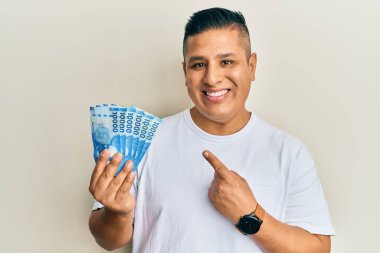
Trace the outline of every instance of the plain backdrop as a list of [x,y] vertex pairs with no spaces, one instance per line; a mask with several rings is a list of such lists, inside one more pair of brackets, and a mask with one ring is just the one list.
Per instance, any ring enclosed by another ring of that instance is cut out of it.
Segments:
[[[94,165],[89,120],[89,106],[99,103],[115,103],[127,106],[136,105],[162,118],[191,106],[184,83],[181,47],[184,26],[190,14],[201,9],[218,6],[243,11],[251,34],[252,46],[258,57],[257,76],[247,103],[248,108],[261,117],[305,142],[313,154],[324,188],[337,234],[332,240],[332,253],[379,252],[377,240],[379,224],[379,147],[379,84],[380,7],[378,0],[266,1],[185,1],[163,0],[159,1],[37,0],[0,0],[0,155],[1,159],[0,194],[0,252],[60,253],[73,252],[105,252],[95,242],[88,229],[88,219],[92,205],[92,198],[88,191],[89,179]],[[130,252],[128,247],[115,252]]]

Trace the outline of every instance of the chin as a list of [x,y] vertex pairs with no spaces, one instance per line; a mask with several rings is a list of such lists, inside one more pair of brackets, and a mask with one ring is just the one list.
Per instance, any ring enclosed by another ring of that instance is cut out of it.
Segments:
[[197,110],[201,113],[203,117],[207,118],[209,120],[216,122],[223,123],[227,121],[231,118],[232,114],[232,111],[228,110],[212,110],[212,111],[205,109],[199,110],[197,107]]

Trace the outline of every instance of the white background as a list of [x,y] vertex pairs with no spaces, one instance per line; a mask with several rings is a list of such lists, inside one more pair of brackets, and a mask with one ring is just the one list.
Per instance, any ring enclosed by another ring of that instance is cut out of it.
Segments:
[[[332,253],[378,252],[377,236],[379,225],[379,150],[379,84],[380,6],[377,0],[347,1],[340,0],[304,1],[180,1],[168,0],[154,1],[40,0],[0,0],[0,171],[0,252],[104,252],[93,240],[87,224],[93,200],[87,189],[93,165],[88,106],[100,103],[116,103],[124,105],[136,105],[160,117],[175,113],[191,105],[185,88],[181,65],[183,29],[188,17],[197,10],[218,6],[242,11],[246,18],[251,35],[253,47],[258,56],[257,76],[247,106],[258,115],[304,141],[312,152],[326,193],[337,235],[333,238]],[[124,249],[116,252],[130,252]]]

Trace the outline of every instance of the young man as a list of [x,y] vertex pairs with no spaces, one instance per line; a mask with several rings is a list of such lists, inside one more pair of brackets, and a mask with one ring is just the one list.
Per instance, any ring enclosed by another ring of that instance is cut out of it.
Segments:
[[183,66],[188,92],[195,106],[180,113],[164,119],[143,161],[135,173],[131,172],[132,163],[128,162],[121,173],[113,178],[121,159],[120,154],[116,154],[108,166],[109,151],[105,150],[98,161],[91,178],[90,191],[97,201],[89,221],[90,229],[98,243],[103,247],[110,250],[124,246],[133,236],[133,252],[274,252],[330,252],[330,235],[334,234],[322,188],[311,157],[307,149],[299,140],[268,124],[247,110],[245,104],[252,82],[255,78],[256,54],[251,53],[249,35],[243,15],[219,7],[194,13],[186,25],[183,48],[184,58]]

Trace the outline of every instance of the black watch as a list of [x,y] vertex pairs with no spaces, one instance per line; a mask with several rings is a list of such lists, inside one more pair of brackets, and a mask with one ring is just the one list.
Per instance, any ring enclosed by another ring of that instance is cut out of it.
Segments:
[[236,228],[243,234],[245,235],[249,235],[256,234],[259,230],[263,222],[263,219],[265,215],[265,212],[258,203],[257,206],[253,212],[249,214],[242,216],[237,224],[235,224]]

